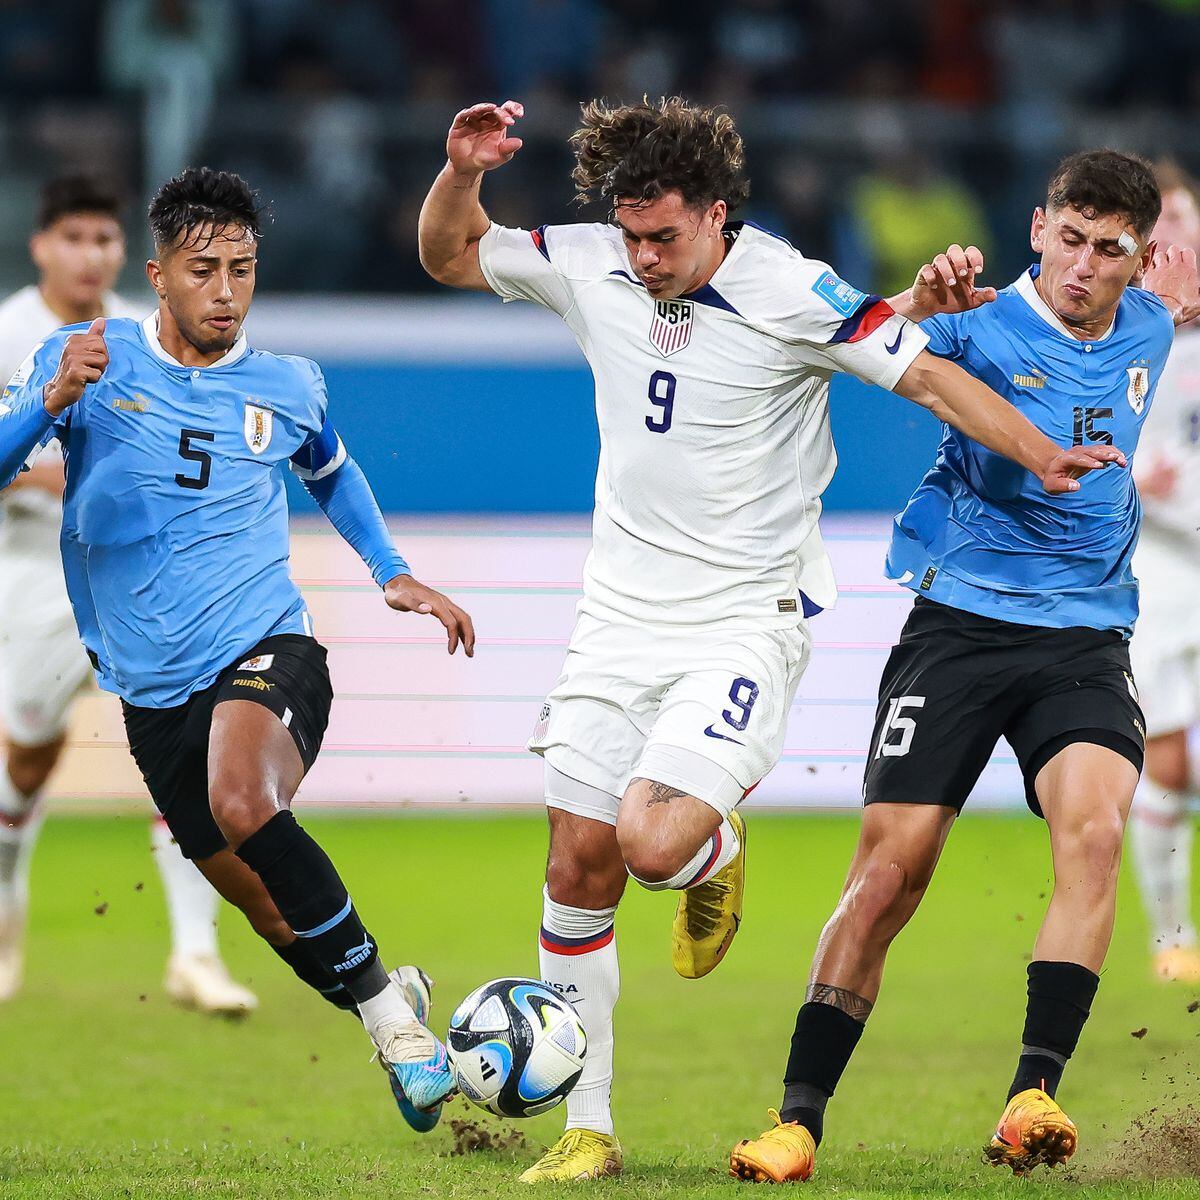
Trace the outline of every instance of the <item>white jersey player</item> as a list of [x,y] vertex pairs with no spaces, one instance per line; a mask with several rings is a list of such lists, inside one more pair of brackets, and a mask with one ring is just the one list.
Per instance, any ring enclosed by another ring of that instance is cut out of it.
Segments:
[[516,103],[478,105],[457,115],[449,134],[448,163],[427,197],[420,225],[421,261],[440,282],[542,304],[568,323],[592,368],[601,443],[592,552],[563,673],[542,709],[529,747],[544,759],[551,839],[540,942],[542,976],[577,1004],[589,1037],[586,1070],[567,1102],[567,1133],[522,1179],[529,1182],[615,1174],[623,1163],[611,1116],[612,1014],[619,988],[613,915],[629,876],[648,888],[681,890],[672,953],[677,972],[694,979],[718,965],[740,923],[745,829],[736,806],[779,759],[790,706],[811,648],[808,618],[836,600],[834,581],[819,531],[820,497],[836,466],[827,405],[829,377],[840,369],[908,396],[1066,491],[1092,458],[1059,451],[1008,405],[952,364],[925,353],[926,335],[880,298],[863,294],[771,233],[726,217],[747,194],[741,143],[730,117],[673,100],[616,109],[589,103],[574,143],[580,193],[598,193],[613,206],[613,223],[508,229],[490,223],[477,198],[483,173],[508,161],[522,144],[509,131],[524,110]]
[[[55,442],[0,498],[0,721],[7,743],[0,761],[0,1002],[13,996],[21,986],[30,861],[41,823],[40,794],[64,747],[73,699],[90,684],[92,671],[81,645],[65,587],[59,545],[65,468]],[[99,181],[70,176],[47,184],[30,248],[40,282],[21,289],[0,303],[0,379],[11,379],[36,345],[60,326],[97,317],[142,317],[150,304],[135,305],[110,291],[126,257],[117,196]],[[208,1011],[241,1014],[256,1007],[256,997],[231,979],[218,955],[215,925],[218,897],[194,866],[182,857],[163,821],[152,823],[152,845],[166,892],[173,942],[164,983],[173,1000]]]
[[[1192,817],[1188,806],[1200,787],[1188,736],[1200,723],[1200,618],[1194,600],[1200,592],[1200,330],[1186,325],[1178,334],[1142,436],[1135,472],[1143,507],[1143,523],[1133,566],[1140,585],[1140,613],[1131,643],[1131,657],[1147,728],[1145,768],[1132,814],[1131,847],[1149,923],[1155,975],[1165,979],[1200,983],[1200,955],[1191,904]],[[1172,164],[1159,169],[1164,211],[1152,235],[1160,246],[1173,244],[1200,250],[1200,208],[1194,186]]]

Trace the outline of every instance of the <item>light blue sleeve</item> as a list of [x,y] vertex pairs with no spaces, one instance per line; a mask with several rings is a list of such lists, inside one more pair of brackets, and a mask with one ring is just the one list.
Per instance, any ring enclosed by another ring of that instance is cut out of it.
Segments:
[[964,346],[963,314],[939,314],[920,322],[920,329],[929,336],[928,350],[936,356],[954,360],[962,357]]
[[327,398],[324,380],[318,368],[311,362],[313,412],[321,424],[291,458],[291,468],[333,525],[366,563],[376,583],[381,587],[398,575],[411,573],[406,561],[395,549],[384,518],[363,472],[350,456],[327,413]]
[[57,368],[62,346],[61,341],[56,340],[41,344],[29,356],[0,395],[0,489],[6,488],[25,467],[34,450],[52,438],[60,425],[65,425],[67,416],[56,418],[46,410],[43,401],[43,388]]

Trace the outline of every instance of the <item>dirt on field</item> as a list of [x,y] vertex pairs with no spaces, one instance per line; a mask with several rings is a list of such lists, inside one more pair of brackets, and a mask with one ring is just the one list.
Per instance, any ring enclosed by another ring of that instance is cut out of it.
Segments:
[[460,1117],[449,1120],[449,1126],[454,1138],[454,1145],[450,1152],[453,1157],[482,1152],[508,1151],[525,1148],[527,1144],[523,1133],[511,1126],[489,1124],[484,1120],[479,1120],[469,1117]]
[[1110,1179],[1156,1179],[1190,1177],[1200,1177],[1200,1108],[1190,1106],[1177,1110],[1153,1109],[1133,1121],[1121,1144],[1120,1154],[1101,1169],[1100,1176]]

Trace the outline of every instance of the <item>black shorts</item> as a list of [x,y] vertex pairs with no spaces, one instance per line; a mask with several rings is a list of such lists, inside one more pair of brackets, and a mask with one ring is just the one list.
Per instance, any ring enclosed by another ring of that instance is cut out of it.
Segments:
[[209,807],[207,768],[209,733],[215,705],[228,700],[247,700],[273,711],[290,731],[307,772],[317,757],[328,721],[333,696],[324,647],[310,637],[289,634],[267,637],[242,655],[207,688],[190,696],[184,704],[168,708],[144,708],[122,703],[130,749],[152,797],[185,857],[203,860],[227,845]]
[[1040,769],[1065,746],[1079,742],[1101,744],[1125,756],[1141,772],[1144,754],[1144,722],[1132,676],[1127,643],[1117,632],[1078,627],[1055,629],[1006,622],[956,609],[918,597],[883,673],[864,786],[864,803],[889,802],[943,805],[961,810],[1001,736],[1014,750],[1024,778],[1026,802],[1035,814],[1042,815],[1033,784]]

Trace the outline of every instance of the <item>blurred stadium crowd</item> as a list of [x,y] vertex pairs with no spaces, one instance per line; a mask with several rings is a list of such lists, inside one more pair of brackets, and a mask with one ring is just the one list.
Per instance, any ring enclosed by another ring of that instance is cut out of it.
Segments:
[[845,277],[887,293],[907,284],[912,266],[952,240],[975,239],[991,252],[992,279],[1007,280],[1024,266],[1029,209],[1058,156],[1085,144],[1176,155],[1194,168],[1200,164],[1193,132],[1200,109],[1200,0],[691,0],[251,0],[0,0],[0,284],[10,288],[27,277],[25,241],[38,185],[53,172],[84,167],[125,180],[135,212],[152,185],[192,161],[239,170],[273,202],[274,222],[259,278],[266,289],[306,291],[416,291],[431,288],[415,257],[415,218],[454,110],[476,100],[517,97],[528,107],[520,164],[489,179],[485,199],[497,220],[524,225],[573,219],[567,146],[580,97],[680,93],[728,106],[747,137],[754,193],[746,215],[788,236],[808,255],[833,260]]

